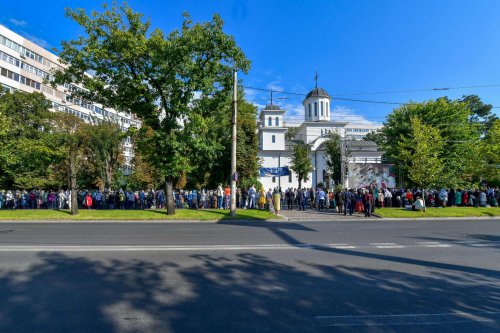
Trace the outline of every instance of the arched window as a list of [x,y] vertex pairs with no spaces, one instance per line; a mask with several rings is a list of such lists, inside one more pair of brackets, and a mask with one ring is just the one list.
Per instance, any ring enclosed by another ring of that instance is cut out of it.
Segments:
[[272,143],[275,143],[275,135],[272,135]]
[[312,116],[312,107],[310,102],[309,104],[309,118],[313,117]]
[[324,104],[322,100],[320,103],[320,108],[321,116],[325,115],[324,114]]
[[272,119],[270,116],[268,119],[268,126],[272,126]]
[[318,116],[318,103],[316,102],[314,102],[314,111],[315,117]]
[[323,135],[323,129],[321,129],[321,135]]
[[326,102],[326,116],[330,115],[329,114],[329,104],[330,103]]
[[279,117],[276,117],[275,120],[275,125],[278,126],[279,126]]

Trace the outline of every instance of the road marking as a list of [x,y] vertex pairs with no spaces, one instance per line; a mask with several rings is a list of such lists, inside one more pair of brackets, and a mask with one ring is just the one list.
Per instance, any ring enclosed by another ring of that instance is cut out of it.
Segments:
[[326,244],[327,247],[338,249],[354,249],[358,247],[345,243],[338,243],[336,244]]
[[370,243],[370,245],[374,246],[374,247],[382,249],[387,248],[403,248],[406,246],[395,244],[397,243]]
[[500,320],[500,311],[491,312],[460,312],[448,313],[426,314],[411,314],[389,315],[370,315],[348,316],[318,316],[314,317],[315,322],[320,326],[326,327],[347,326],[372,326],[395,325],[440,325],[464,323],[475,322],[494,322]]
[[[342,249],[368,249],[372,248],[383,249],[399,249],[416,247],[439,248],[448,248],[454,246],[450,244],[442,244],[438,242],[420,242],[416,244],[408,244],[404,245],[395,243],[370,243],[365,245],[361,244],[336,243],[324,244],[301,243],[293,244],[255,244],[241,245],[237,244],[233,245],[229,244],[223,245],[52,245],[0,245],[0,252],[76,252],[123,251],[195,251],[232,250],[294,250],[323,248]],[[478,244],[474,246],[480,247],[489,246],[489,244]]]

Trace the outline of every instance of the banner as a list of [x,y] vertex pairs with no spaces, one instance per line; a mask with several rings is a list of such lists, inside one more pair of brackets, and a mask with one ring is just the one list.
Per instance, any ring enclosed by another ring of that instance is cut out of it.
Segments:
[[260,177],[266,177],[283,176],[287,176],[291,173],[290,172],[288,167],[281,167],[269,168],[261,167],[260,170]]

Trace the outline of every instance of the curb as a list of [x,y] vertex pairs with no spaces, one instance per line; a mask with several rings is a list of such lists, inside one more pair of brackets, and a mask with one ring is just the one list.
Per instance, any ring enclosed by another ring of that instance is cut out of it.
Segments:
[[244,223],[267,222],[283,222],[283,219],[271,219],[267,220],[257,219],[233,219],[211,220],[146,220],[122,220],[116,219],[118,220],[0,220],[0,225],[3,223],[41,223],[39,224],[48,223],[58,223],[62,224],[69,223],[87,223],[91,224],[106,223],[150,223],[154,224],[177,223],[211,223],[213,224],[225,222],[232,223]]

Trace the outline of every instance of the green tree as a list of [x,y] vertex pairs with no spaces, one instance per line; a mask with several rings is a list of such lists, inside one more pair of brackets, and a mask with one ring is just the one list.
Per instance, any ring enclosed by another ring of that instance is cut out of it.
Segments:
[[309,181],[309,173],[314,170],[309,156],[310,147],[305,143],[301,141],[296,141],[292,149],[293,151],[290,162],[290,168],[296,175],[298,179],[300,189],[302,186],[302,181]]
[[495,122],[499,118],[492,112],[493,106],[490,104],[486,104],[476,95],[467,95],[460,98],[460,102],[464,103],[469,110],[469,119],[471,123],[478,124],[481,132],[485,134],[489,131]]
[[[399,152],[400,148],[399,141],[410,136],[412,132],[411,119],[416,116],[423,124],[432,126],[438,130],[445,148],[441,153],[440,157],[445,165],[441,174],[442,185],[449,187],[466,186],[476,180],[480,161],[477,157],[477,148],[480,144],[481,131],[477,124],[470,122],[471,111],[468,105],[459,100],[452,101],[446,98],[442,98],[421,103],[410,102],[396,109],[388,115],[382,131],[386,140],[383,146],[387,157],[401,163]],[[403,163],[403,174],[407,175],[411,171]]]
[[426,125],[417,117],[412,117],[410,121],[410,133],[406,137],[402,137],[398,144],[399,147],[398,160],[402,161],[409,171],[408,177],[412,184],[420,188],[429,188],[442,186],[442,176],[444,164],[441,156],[445,147],[438,129],[430,125]]
[[376,131],[372,132],[370,132],[364,136],[364,140],[371,141],[375,142],[379,147],[381,147],[385,145],[386,141],[386,139],[383,132],[379,130]]
[[88,143],[89,125],[79,118],[73,115],[61,112],[53,113],[51,118],[53,139],[59,149],[57,151],[63,160],[63,167],[67,175],[68,187],[71,192],[71,215],[78,215],[77,188],[77,183],[78,177],[82,164],[87,158],[85,154],[85,148]]
[[103,187],[109,188],[113,187],[114,175],[119,169],[123,167],[124,158],[123,155],[123,142],[126,138],[127,134],[123,132],[118,124],[106,121],[85,128],[90,132],[87,134],[88,140],[86,147],[86,154],[93,165]]
[[332,176],[335,184],[340,184],[342,180],[341,179],[342,172],[341,168],[342,164],[341,147],[341,140],[340,135],[336,133],[328,134],[328,140],[324,143],[326,162],[327,167],[329,172]]
[[[65,70],[54,73],[56,83],[75,82],[83,85],[87,90],[76,92],[76,96],[124,111],[134,112],[153,133],[144,144],[152,148],[143,152],[145,157],[161,174],[166,182],[167,214],[174,214],[173,185],[179,176],[192,168],[191,158],[202,149],[211,148],[206,146],[208,141],[196,131],[207,129],[207,123],[192,106],[194,93],[198,91],[203,99],[217,91],[230,89],[233,68],[246,72],[250,64],[232,37],[223,32],[223,20],[215,14],[212,21],[194,25],[186,14],[181,30],[175,30],[166,35],[160,30],[149,31],[150,21],[143,22],[143,14],[134,12],[130,7],[113,5],[110,9],[105,8],[103,12],[92,12],[90,16],[80,9],[66,11],[67,15],[83,27],[85,34],[78,39],[63,43],[59,58],[68,66]],[[183,125],[191,122],[192,126]],[[89,76],[86,72],[94,74]]]
[[57,184],[53,180],[53,166],[57,161],[57,157],[51,145],[50,138],[50,126],[48,122],[51,113],[49,109],[52,104],[40,93],[29,93],[16,91],[12,93],[7,92],[0,95],[0,110],[9,125],[5,129],[4,139],[2,141],[0,171],[0,180],[5,187],[26,188],[55,186]]
[[[230,175],[231,155],[231,137],[232,103],[230,96],[220,96],[221,101],[218,101],[214,98],[202,102],[199,107],[204,109],[205,118],[211,118],[210,131],[208,137],[215,142],[211,146],[219,145],[218,153],[211,156],[213,157],[200,155],[200,163],[198,163],[189,175],[190,185],[195,186],[209,186],[213,187],[220,183],[226,183],[229,179]],[[251,185],[256,182],[260,165],[258,157],[258,147],[257,124],[256,120],[257,114],[257,108],[245,100],[244,93],[241,88],[238,93],[237,138],[237,171],[239,176],[238,181],[240,186],[245,186]]]
[[484,139],[484,143],[481,147],[481,154],[484,162],[481,171],[482,180],[487,180],[491,186],[500,186],[500,120],[497,119],[492,125],[486,135]]

